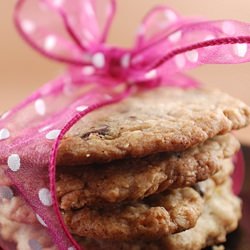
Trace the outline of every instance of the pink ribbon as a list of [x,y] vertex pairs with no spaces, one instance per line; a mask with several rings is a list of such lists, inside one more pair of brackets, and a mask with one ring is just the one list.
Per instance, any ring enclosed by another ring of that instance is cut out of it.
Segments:
[[[16,6],[15,15],[15,24],[23,38],[36,50],[48,58],[66,64],[67,68],[65,74],[50,82],[39,89],[23,102],[5,114],[0,121],[0,163],[12,181],[12,187],[16,194],[24,198],[36,214],[39,221],[48,231],[58,248],[64,250],[80,249],[63,223],[56,198],[55,191],[55,171],[57,149],[61,139],[70,128],[82,117],[100,107],[117,102],[137,91],[161,85],[185,87],[199,87],[196,81],[183,72],[203,64],[220,64],[241,63],[250,61],[250,24],[230,20],[216,21],[209,21],[183,17],[171,9],[163,6],[157,7],[150,11],[143,20],[139,27],[134,46],[128,49],[111,46],[106,43],[106,38],[115,13],[115,0],[19,0]],[[238,179],[242,180],[242,171]],[[117,86],[121,87],[118,91]]]

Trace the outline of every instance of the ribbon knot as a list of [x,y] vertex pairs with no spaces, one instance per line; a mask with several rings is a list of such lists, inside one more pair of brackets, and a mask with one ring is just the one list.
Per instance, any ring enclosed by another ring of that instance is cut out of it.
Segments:
[[129,76],[131,74],[130,59],[130,55],[127,53],[117,49],[113,48],[109,49],[105,50],[107,51],[99,51],[93,54],[91,61],[92,65],[92,66],[95,70],[95,73],[101,76],[102,77],[109,77],[118,81],[127,81]]
[[166,82],[171,85],[184,86],[196,86],[196,82],[181,72],[201,65],[215,63],[242,63],[250,60],[250,54],[249,45],[250,41],[248,24],[230,20],[214,21],[206,21],[181,17],[178,13],[168,7],[160,6],[153,9],[146,15],[139,27],[134,46],[128,49],[117,47],[110,47],[105,43],[116,9],[114,0],[76,0],[73,5],[71,0],[19,0],[16,9],[15,21],[18,29],[29,44],[45,56],[64,63],[76,73],[79,68],[86,78],[92,79],[94,74],[96,82],[105,80],[114,83],[127,82],[137,84],[144,83],[149,86]]

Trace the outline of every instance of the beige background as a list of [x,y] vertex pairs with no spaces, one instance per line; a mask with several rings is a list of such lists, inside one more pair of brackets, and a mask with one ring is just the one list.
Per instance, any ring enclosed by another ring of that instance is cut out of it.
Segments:
[[[0,99],[0,111],[6,110],[26,96],[32,91],[42,84],[56,76],[62,69],[62,65],[49,61],[30,49],[18,36],[13,26],[12,19],[12,12],[15,0],[0,0]],[[156,4],[167,4],[172,7],[179,10],[179,12],[185,15],[196,15],[216,19],[228,18],[237,19],[250,22],[250,0],[211,0],[207,1],[191,0],[118,0],[118,12],[110,36],[110,43],[126,46],[131,45],[136,26],[146,11]],[[250,104],[250,96],[249,92],[250,80],[250,63],[245,65],[223,66],[206,66],[192,72],[197,78],[203,81],[206,86],[220,88],[242,99]],[[242,141],[250,143],[250,129],[245,129],[240,135]]]

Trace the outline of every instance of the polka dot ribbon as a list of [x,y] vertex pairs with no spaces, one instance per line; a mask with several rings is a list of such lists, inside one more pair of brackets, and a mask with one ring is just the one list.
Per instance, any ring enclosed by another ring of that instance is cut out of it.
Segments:
[[[60,141],[67,131],[80,119],[89,113],[103,106],[118,102],[136,91],[160,85],[170,85],[182,87],[196,87],[200,84],[183,72],[203,64],[230,64],[241,63],[250,61],[250,24],[232,20],[212,21],[183,17],[168,7],[161,6],[153,9],[147,14],[138,28],[134,46],[128,49],[107,45],[106,40],[115,12],[115,0],[18,0],[14,17],[16,26],[21,35],[32,47],[43,55],[51,59],[65,64],[67,68],[64,74],[44,85],[21,103],[1,116],[0,121],[0,172],[4,171],[10,181],[5,182],[0,177],[0,199],[10,200],[14,197],[23,201],[31,208],[36,223],[49,234],[57,249],[64,250],[81,249],[75,241],[65,226],[61,217],[55,194],[55,187],[56,155]],[[238,171],[235,180],[238,192],[242,178],[242,158],[237,159]],[[43,249],[42,241],[35,237],[28,240],[31,249]],[[0,245],[7,245],[0,237]]]

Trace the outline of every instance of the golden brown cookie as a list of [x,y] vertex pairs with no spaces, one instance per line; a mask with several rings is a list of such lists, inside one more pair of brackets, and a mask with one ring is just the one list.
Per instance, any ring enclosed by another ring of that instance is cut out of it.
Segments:
[[172,190],[151,197],[140,202],[136,202],[127,204],[119,204],[112,206],[108,206],[101,208],[90,208],[86,207],[82,209],[74,211],[66,211],[62,212],[63,217],[66,224],[72,233],[79,236],[84,236],[99,239],[115,239],[123,240],[143,238],[150,239],[155,239],[167,234],[175,233],[194,227],[203,209],[203,200],[197,191],[189,186],[185,188]]
[[77,241],[88,250],[200,250],[206,247],[225,242],[227,233],[231,232],[237,228],[239,220],[241,216],[241,201],[232,193],[230,180],[224,184],[217,187],[213,195],[205,204],[205,208],[196,225],[194,228],[187,230],[183,232],[171,235],[163,236],[161,240],[153,241],[121,241],[123,242],[115,241],[99,241],[91,239],[77,238]]
[[58,165],[79,165],[88,164],[96,162],[108,162],[113,160],[131,157],[134,158],[139,158],[159,152],[177,152],[185,150],[191,147],[202,143],[208,139],[220,134],[224,134],[232,130],[241,128],[245,126],[249,123],[250,115],[250,108],[242,102],[225,94],[218,91],[211,91],[200,89],[193,89],[185,90],[177,88],[163,87],[137,94],[120,103],[110,106],[88,115],[73,127],[66,135],[60,145],[57,158]]
[[[67,167],[58,169],[57,189],[57,194],[61,208],[67,210],[74,208],[81,208],[86,205],[96,205],[106,203],[114,203],[124,201],[134,201],[165,190],[171,188],[176,188],[194,185],[196,183],[205,180],[213,175],[221,169],[222,161],[226,158],[232,157],[239,148],[239,143],[232,134],[218,136],[209,140],[198,146],[192,148],[180,153],[168,154],[170,153],[160,153],[139,159],[130,159],[117,161],[105,164],[85,166],[86,167]],[[218,182],[223,176],[217,176]]]
[[233,159],[231,158],[229,159],[227,159],[223,160],[221,169],[214,175],[210,178],[204,181],[202,181],[193,185],[193,188],[198,192],[199,192],[202,197],[206,200],[210,199],[212,197],[217,186],[223,185],[225,183],[230,179],[230,176],[234,168]]
[[203,248],[209,246],[225,242],[227,233],[229,233],[233,231],[237,228],[239,219],[241,218],[241,203],[240,199],[233,194],[231,186],[231,181],[229,180],[224,184],[217,187],[215,192],[212,198],[206,204],[204,213],[199,219],[196,226],[192,229],[186,231],[182,233],[168,236],[163,240],[166,249],[177,249],[194,250],[198,250]]
[[223,166],[216,174],[211,177],[216,184],[217,185],[219,185],[225,182],[228,178],[228,176],[229,176],[233,173],[234,169],[234,164],[232,159],[227,160],[228,163],[223,165]]

